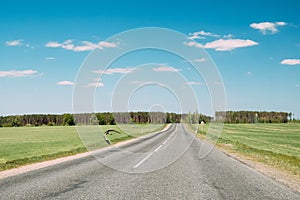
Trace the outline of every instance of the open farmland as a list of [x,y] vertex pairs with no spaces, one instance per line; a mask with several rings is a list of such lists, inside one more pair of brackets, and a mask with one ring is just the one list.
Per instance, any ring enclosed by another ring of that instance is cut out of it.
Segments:
[[[87,151],[85,145],[83,145],[75,126],[41,126],[39,127],[30,127],[0,128],[0,170],[4,170],[26,164],[38,162],[46,160],[53,159]],[[107,145],[103,139],[103,132],[108,129],[113,129],[121,132],[121,134],[112,134],[109,138],[112,143],[140,136],[147,133],[157,131],[165,126],[161,124],[151,125],[152,126],[142,125],[127,125],[115,126],[111,125],[103,126],[86,126],[84,130],[93,130],[91,131],[87,131],[86,137],[90,138],[90,141],[93,141],[92,146],[87,149],[105,147]],[[131,135],[124,134],[125,132]],[[88,141],[85,138],[84,141]]]
[[[300,123],[285,123],[271,124],[259,123],[257,124],[225,124],[221,135],[218,139],[218,145],[234,151],[240,154],[244,155],[253,160],[265,163],[274,167],[286,170],[299,177],[300,177]],[[204,131],[201,127],[198,131],[200,137],[204,138],[207,132],[208,126],[206,124]]]

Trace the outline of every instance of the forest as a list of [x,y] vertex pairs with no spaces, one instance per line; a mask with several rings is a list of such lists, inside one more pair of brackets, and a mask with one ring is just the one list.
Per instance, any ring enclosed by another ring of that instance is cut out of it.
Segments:
[[102,113],[94,113],[72,114],[38,114],[22,115],[0,116],[0,127],[8,127],[31,126],[40,126],[44,125],[51,126],[61,126],[83,125],[111,125],[123,123],[123,124],[128,123],[179,123],[184,115],[173,113],[151,112],[121,112],[115,113],[106,112]]
[[[22,115],[0,116],[0,127],[9,127],[32,126],[41,126],[45,125],[50,126],[61,126],[84,125],[112,125],[119,124],[142,123],[179,123],[184,120],[190,123],[210,122],[214,118],[201,114],[196,113],[198,112],[184,114],[156,112],[117,112],[113,113],[107,112],[101,113],[65,114],[36,114]],[[215,113],[215,121],[222,121],[226,123],[286,123],[289,121],[296,121],[293,117],[292,113],[280,112],[242,111],[219,111]]]
[[294,121],[296,120],[292,118],[292,113],[282,112],[275,112],[255,111],[228,111],[224,112],[223,111],[219,112],[216,112],[215,115],[217,121],[222,121],[226,123],[286,123],[289,121]]

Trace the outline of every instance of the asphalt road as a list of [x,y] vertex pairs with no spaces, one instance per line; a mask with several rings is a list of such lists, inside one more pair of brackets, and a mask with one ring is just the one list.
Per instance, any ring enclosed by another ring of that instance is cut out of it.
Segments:
[[198,155],[199,149],[203,143],[199,139],[194,139],[192,134],[186,132],[182,125],[172,125],[170,130],[160,133],[148,135],[147,137],[130,142],[116,148],[108,148],[93,155],[26,173],[10,177],[0,180],[0,199],[116,199],[232,199],[300,199],[300,194],[261,174],[217,150],[213,150],[209,155],[204,158],[200,159]]

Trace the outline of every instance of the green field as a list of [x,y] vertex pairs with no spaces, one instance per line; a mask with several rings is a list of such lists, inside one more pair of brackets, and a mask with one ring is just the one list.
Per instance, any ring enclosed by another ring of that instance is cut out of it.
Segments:
[[[33,163],[70,155],[87,151],[87,147],[90,150],[107,146],[106,142],[103,139],[103,132],[108,129],[112,128],[121,132],[122,134],[115,133],[110,136],[108,136],[112,143],[140,136],[147,133],[157,131],[163,128],[165,126],[161,124],[152,125],[131,125],[109,126],[82,126],[77,128],[84,131],[79,135],[75,126],[51,126],[29,127],[0,128],[0,170],[4,170],[26,164]],[[125,133],[131,134],[129,136]]]
[[[220,147],[225,147],[244,155],[253,160],[261,162],[288,171],[297,176],[300,177],[300,123],[286,123],[282,124],[225,124],[221,135],[218,139],[218,143]],[[208,125],[206,125],[202,133],[201,127],[198,131],[198,135],[201,137],[205,137],[208,129]]]

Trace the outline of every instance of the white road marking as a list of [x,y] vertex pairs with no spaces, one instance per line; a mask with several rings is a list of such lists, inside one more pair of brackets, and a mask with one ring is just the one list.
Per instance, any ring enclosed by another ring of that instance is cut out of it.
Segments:
[[176,128],[174,132],[161,144],[164,145],[168,142],[168,141],[175,133],[177,130],[177,125]]
[[138,163],[134,166],[133,167],[133,168],[137,168],[138,167],[153,155],[154,152],[156,152],[164,146],[168,141],[175,133],[177,130],[177,126],[176,124],[176,128],[175,130],[165,141],[152,152],[150,153]]
[[155,152],[156,152],[164,145],[161,145],[157,147],[154,151]]
[[149,154],[143,159],[132,168],[137,168],[138,167],[150,157],[153,155],[153,152]]

